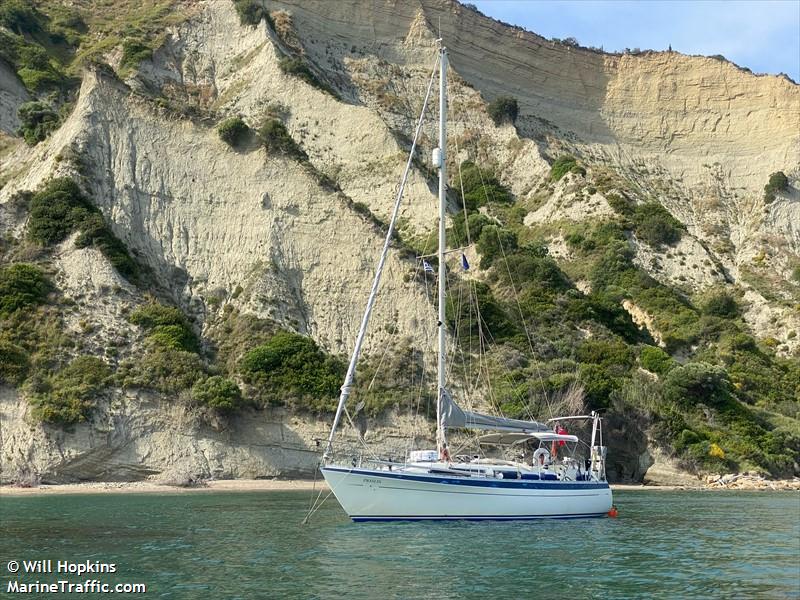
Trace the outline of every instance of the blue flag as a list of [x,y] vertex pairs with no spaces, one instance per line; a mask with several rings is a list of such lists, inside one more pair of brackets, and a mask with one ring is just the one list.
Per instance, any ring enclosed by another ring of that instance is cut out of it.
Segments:
[[429,262],[425,260],[423,260],[423,268],[426,273],[434,273],[434,269],[433,268]]
[[465,271],[469,270],[470,266],[467,259],[466,255],[462,252],[462,266]]

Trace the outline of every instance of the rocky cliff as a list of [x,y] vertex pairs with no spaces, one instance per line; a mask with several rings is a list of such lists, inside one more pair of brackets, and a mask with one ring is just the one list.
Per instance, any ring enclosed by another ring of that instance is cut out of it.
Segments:
[[[441,31],[451,59],[451,173],[466,159],[480,165],[512,193],[519,237],[544,245],[575,286],[589,297],[598,284],[578,267],[583,260],[569,229],[620,217],[619,196],[635,206],[659,203],[680,222],[683,233],[668,246],[650,243],[633,228],[625,228],[634,268],[695,307],[710,292],[727,288],[739,304],[738,325],[788,372],[797,368],[800,286],[800,87],[783,77],[754,75],[724,61],[669,52],[611,55],[555,42],[492,20],[451,0],[263,0],[258,20],[248,25],[229,0],[207,0],[195,3],[166,2],[175,15],[153,39],[152,51],[130,69],[124,41],[107,44],[95,60],[71,66],[81,74],[73,105],[49,137],[30,148],[17,136],[18,108],[35,95],[0,60],[0,201],[5,264],[35,261],[51,275],[61,328],[76,341],[48,368],[54,371],[77,354],[99,356],[115,370],[147,350],[145,335],[130,320],[131,310],[152,298],[179,307],[192,321],[211,373],[239,376],[214,362],[232,315],[252,317],[312,338],[328,353],[344,356],[351,349],[388,218]],[[117,381],[104,390],[88,420],[66,427],[38,422],[30,410],[35,385],[7,381],[0,397],[0,479],[7,482],[34,476],[44,480],[292,476],[313,471],[317,440],[325,436],[328,417],[290,407],[249,408],[234,417],[216,417],[184,400],[188,392],[161,394]],[[432,303],[408,250],[431,252],[435,194],[425,157],[436,143],[433,125],[424,128],[423,151],[413,168],[401,215],[401,238],[391,255],[365,352],[375,359],[399,341],[426,354],[433,340]],[[21,192],[37,190],[59,175],[75,178],[146,275],[137,282],[123,277],[97,247],[77,247],[74,234],[45,252],[28,241],[28,213],[19,207]],[[656,455],[679,457],[647,417],[628,429],[619,422],[617,477],[640,480]],[[262,150],[255,142],[234,149],[219,139],[217,123],[237,115],[254,128],[265,119],[279,119],[305,154],[304,161]],[[680,364],[702,358],[723,342],[694,339],[670,348],[654,308],[631,294],[617,303],[655,346],[664,346]],[[410,432],[430,437],[431,429],[395,406],[377,417],[366,434],[387,444]],[[496,125],[486,110],[489,102],[505,96],[518,100],[516,122]],[[772,427],[796,428],[796,407],[765,406]],[[552,177],[552,162],[562,155],[574,155],[583,167],[559,179]],[[764,185],[779,170],[790,184],[765,203]],[[575,325],[576,337],[604,337],[608,329]],[[474,270],[474,279],[496,284],[489,268]],[[489,206],[480,210],[502,223],[510,216]],[[287,59],[303,65],[308,78],[286,70]],[[451,181],[454,214],[458,214],[457,184]],[[59,2],[37,2],[44,14]],[[477,266],[480,258],[474,247],[467,252]]]

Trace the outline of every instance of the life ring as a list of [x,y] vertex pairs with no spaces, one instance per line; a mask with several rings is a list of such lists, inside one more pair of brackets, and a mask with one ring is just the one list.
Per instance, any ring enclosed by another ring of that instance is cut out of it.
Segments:
[[533,454],[533,464],[535,465],[542,466],[549,465],[550,461],[550,452],[545,448],[538,448]]

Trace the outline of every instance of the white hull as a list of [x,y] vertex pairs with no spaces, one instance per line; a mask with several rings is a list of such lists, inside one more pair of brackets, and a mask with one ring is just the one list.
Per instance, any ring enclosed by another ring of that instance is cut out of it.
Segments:
[[612,506],[612,491],[606,482],[583,482],[500,480],[478,477],[456,477],[417,473],[328,466],[321,469],[325,479],[348,516],[355,521],[404,520],[470,520],[493,519],[499,520],[598,517],[606,515]]

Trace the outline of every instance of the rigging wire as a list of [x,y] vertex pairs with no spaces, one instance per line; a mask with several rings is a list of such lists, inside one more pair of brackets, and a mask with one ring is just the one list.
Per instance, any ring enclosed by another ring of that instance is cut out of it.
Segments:
[[[553,412],[551,403],[541,371],[537,355],[532,342],[529,328],[523,313],[516,285],[509,266],[505,249],[498,231],[497,232],[497,239],[501,252],[504,264],[511,284],[512,292],[531,354],[533,358],[534,369],[536,370],[537,378],[542,390],[542,396],[549,414],[552,419]],[[487,188],[483,172],[479,165],[475,162],[475,167],[480,178],[482,190],[487,203],[495,198],[490,198],[490,194]],[[466,110],[462,110],[462,114],[471,125],[476,126],[475,120]],[[531,420],[535,420],[530,410],[530,404],[526,401],[525,406]],[[462,197],[462,202],[466,208],[463,198],[463,178],[461,179]],[[459,173],[461,172],[459,163]],[[461,106],[465,105],[462,101]]]
[[341,389],[341,393],[323,458],[329,457],[333,450],[333,444],[337,427],[348,397],[354,376],[361,345],[365,336],[372,308],[374,304],[380,284],[382,272],[390,247],[396,222],[398,217],[404,189],[412,165],[418,139],[425,120],[425,112],[435,78],[436,69],[440,61],[438,53],[431,72],[430,79],[406,165],[394,205],[391,218],[379,261],[376,269],[371,291],[361,323],[352,356],[349,363],[346,377]]

